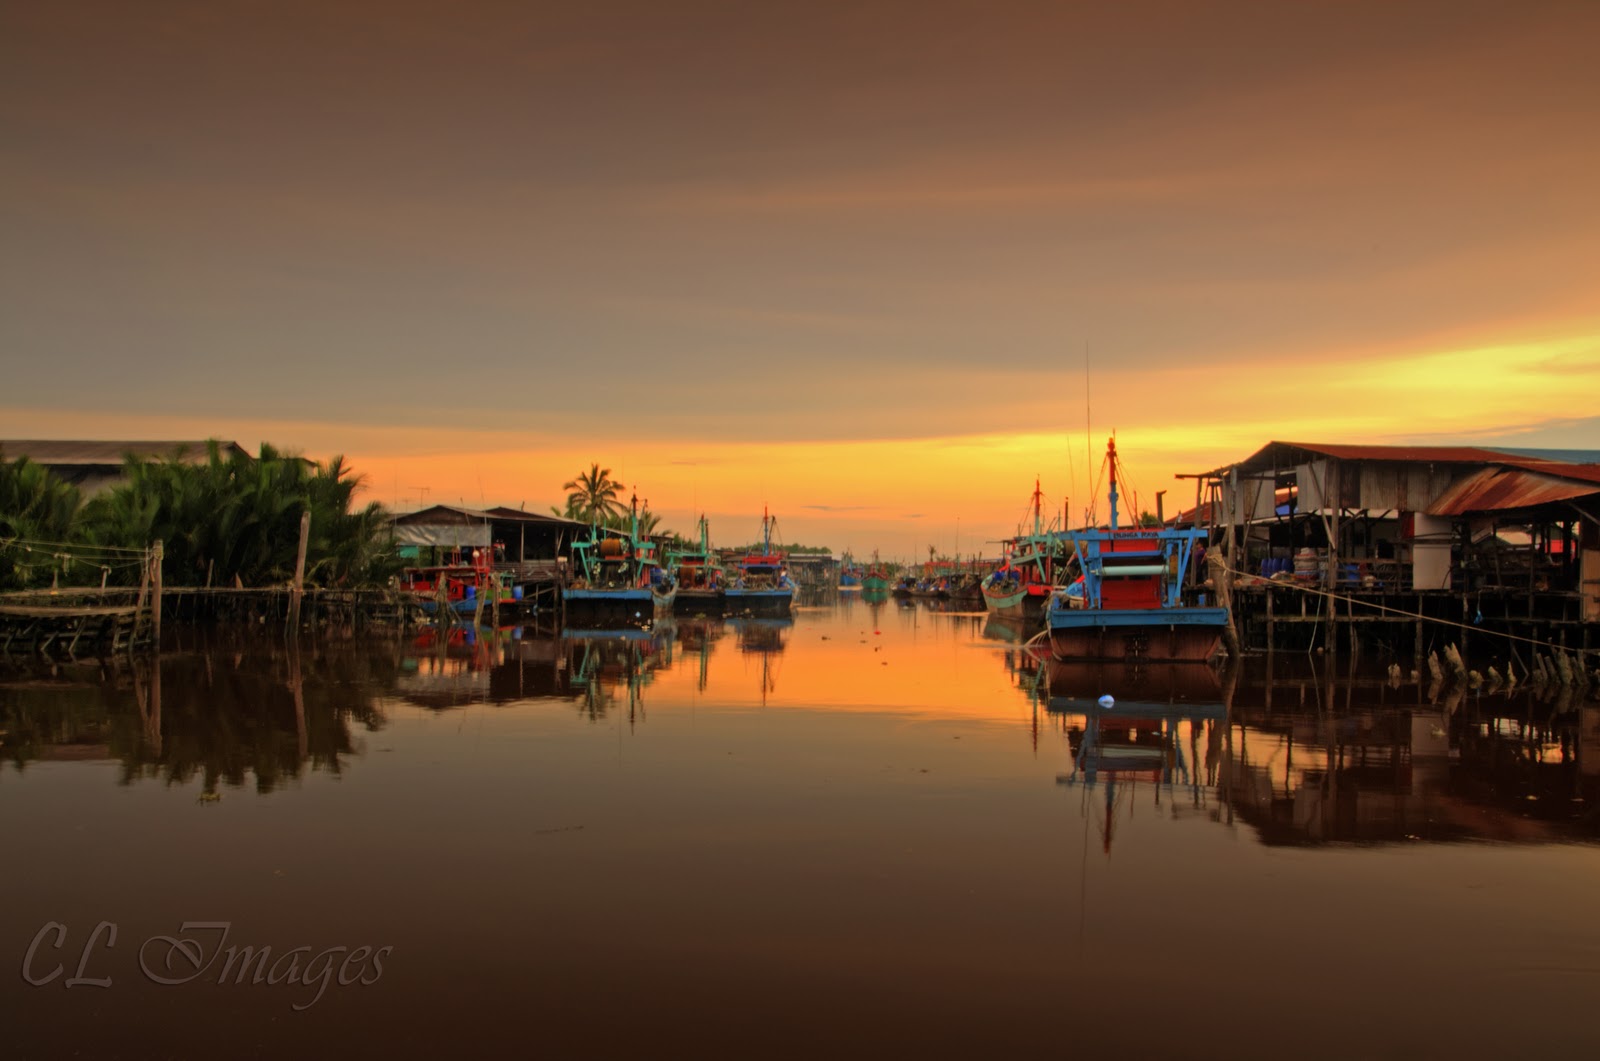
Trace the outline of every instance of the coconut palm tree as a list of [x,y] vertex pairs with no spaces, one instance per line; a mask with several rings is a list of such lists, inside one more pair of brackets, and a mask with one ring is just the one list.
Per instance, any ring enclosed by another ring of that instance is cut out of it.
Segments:
[[610,479],[610,468],[602,469],[597,463],[593,463],[590,470],[563,484],[562,488],[569,491],[567,499],[567,510],[570,517],[591,522],[601,522],[610,516],[623,514],[626,510],[619,498],[620,485]]

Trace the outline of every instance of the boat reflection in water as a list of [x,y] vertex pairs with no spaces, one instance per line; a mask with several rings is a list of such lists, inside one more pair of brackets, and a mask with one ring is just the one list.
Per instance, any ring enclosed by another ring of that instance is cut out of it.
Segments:
[[775,693],[780,660],[776,659],[785,651],[794,623],[792,618],[748,618],[728,619],[727,626],[734,631],[736,645],[741,653],[757,656],[760,661],[760,703],[766,707],[768,693]]
[[1099,823],[1103,852],[1110,855],[1118,810],[1131,814],[1142,782],[1149,793],[1152,809],[1176,816],[1185,811],[1222,818],[1211,806],[1225,756],[1223,744],[1229,711],[1222,677],[1209,666],[1166,663],[1136,664],[1108,662],[1065,663],[1052,658],[1042,661],[1040,693],[1049,714],[1058,718],[1067,735],[1071,756],[1071,770],[1058,776],[1058,784],[1103,792],[1103,806]]
[[675,660],[674,650],[678,628],[675,620],[660,619],[647,629],[566,629],[562,634],[565,656],[569,663],[570,686],[580,694],[582,710],[593,720],[603,718],[614,708],[626,703],[630,724],[642,719],[644,711],[643,690],[654,681],[658,673],[671,669]]

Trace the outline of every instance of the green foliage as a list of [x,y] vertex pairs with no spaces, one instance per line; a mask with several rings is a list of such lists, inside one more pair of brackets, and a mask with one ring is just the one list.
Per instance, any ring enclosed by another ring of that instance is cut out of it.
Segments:
[[161,461],[147,462],[130,457],[126,466],[126,482],[85,505],[82,516],[83,530],[90,543],[139,549],[158,539],[165,543],[164,580],[173,585],[267,585],[289,581],[294,573],[302,512],[311,511],[306,570],[308,585],[351,586],[382,583],[399,570],[399,557],[387,527],[387,512],[376,502],[352,513],[351,505],[360,482],[337,456],[325,465],[288,455],[264,443],[256,460],[238,452],[224,456],[218,443],[210,441],[205,462],[186,463],[180,451]]
[[598,463],[593,463],[590,470],[563,484],[562,488],[569,491],[566,501],[566,511],[556,513],[572,519],[590,522],[604,521],[619,515],[626,515],[626,508],[619,499],[620,485],[610,479],[610,468],[601,469]]
[[1137,526],[1145,529],[1161,527],[1161,522],[1154,514],[1147,511],[1144,511],[1139,514]]
[[80,503],[79,490],[24,456],[8,462],[0,451],[0,589],[17,589],[51,585],[53,577],[61,572],[61,566],[51,553],[25,546],[22,542],[64,543],[70,541],[76,526]]

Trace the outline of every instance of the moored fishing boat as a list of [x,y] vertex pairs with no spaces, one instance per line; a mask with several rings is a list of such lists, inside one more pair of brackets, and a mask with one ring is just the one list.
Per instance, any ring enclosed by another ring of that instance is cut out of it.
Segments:
[[690,615],[720,615],[724,606],[725,571],[710,548],[707,519],[702,515],[697,524],[699,535],[698,546],[669,552],[666,566],[678,588],[674,608],[675,614]]
[[980,589],[986,609],[991,613],[1032,624],[1040,621],[1048,606],[1051,595],[1058,586],[1070,556],[1070,546],[1059,532],[1045,525],[1042,514],[1042,493],[1037,479],[1031,500],[1033,527],[1031,533],[1021,534],[1005,542],[1002,564],[981,581]]
[[890,577],[886,568],[879,560],[878,552],[874,550],[872,564],[863,572],[861,584],[864,592],[873,593],[887,593],[890,586]]
[[657,544],[639,534],[638,499],[633,497],[631,527],[626,533],[592,525],[586,538],[573,543],[576,570],[574,580],[561,591],[569,622],[639,621],[671,615],[677,591],[676,583],[660,563]]
[[1053,595],[1046,616],[1052,652],[1057,659],[1131,659],[1205,661],[1216,652],[1229,620],[1225,608],[1205,605],[1191,568],[1196,544],[1209,534],[1205,528],[1119,527],[1118,498],[1119,464],[1114,439],[1108,442],[1106,464],[1109,473],[1110,525],[1069,532],[1076,550],[1082,581],[1072,594],[1064,590]]
[[764,510],[762,521],[762,541],[739,559],[736,571],[731,574],[723,594],[725,608],[730,614],[785,615],[790,613],[796,586],[787,572],[785,554],[773,548],[772,533],[776,520]]
[[469,558],[455,563],[405,568],[401,573],[399,588],[416,599],[422,611],[429,616],[439,615],[441,608],[458,617],[469,618],[499,609],[504,613],[514,610],[525,611],[521,587],[509,588],[494,568],[492,551],[474,549]]
[[843,591],[854,591],[862,588],[863,569],[848,551],[842,556],[839,583],[839,589]]

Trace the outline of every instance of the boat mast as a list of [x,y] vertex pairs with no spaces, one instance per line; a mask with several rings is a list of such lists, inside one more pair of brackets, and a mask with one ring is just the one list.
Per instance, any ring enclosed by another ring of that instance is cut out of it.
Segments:
[[1115,532],[1118,527],[1117,461],[1114,437],[1108,439],[1107,460],[1109,471],[1110,531]]

